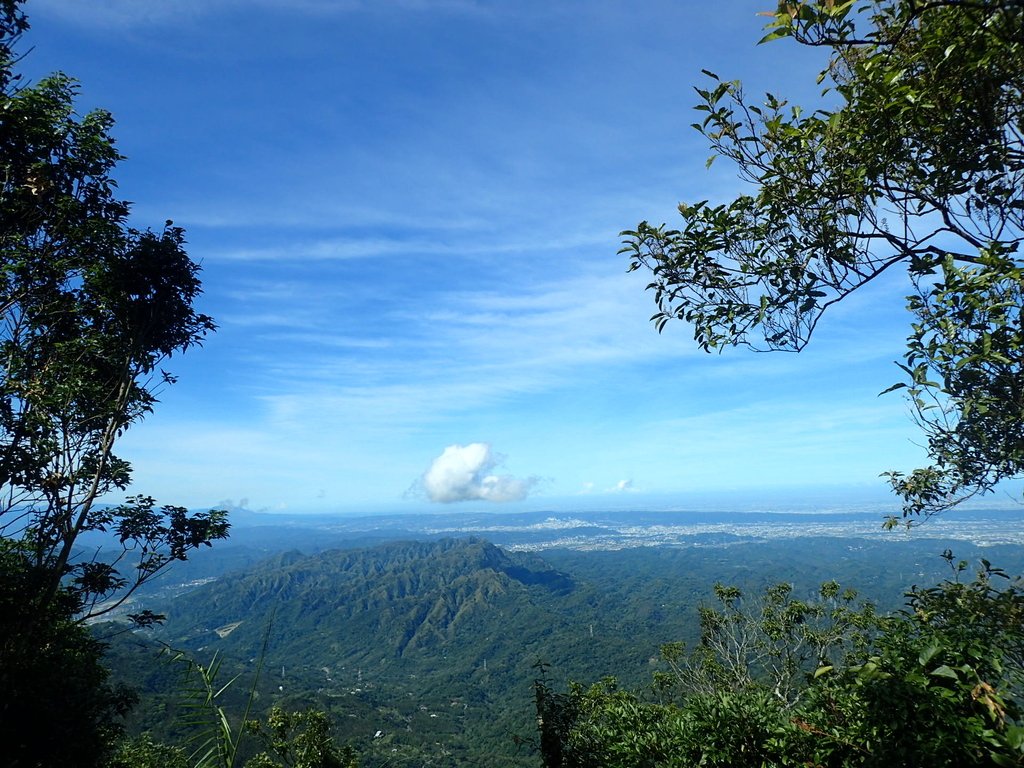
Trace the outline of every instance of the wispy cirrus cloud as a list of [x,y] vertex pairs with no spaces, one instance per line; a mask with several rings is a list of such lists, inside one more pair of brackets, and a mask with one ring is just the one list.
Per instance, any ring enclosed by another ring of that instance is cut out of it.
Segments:
[[[262,399],[285,411],[336,412],[341,409],[355,417],[371,413],[417,423],[455,412],[464,412],[516,396],[529,396],[575,382],[586,367],[697,353],[682,344],[659,336],[648,326],[646,300],[641,291],[628,290],[629,275],[599,274],[579,275],[572,281],[533,286],[532,290],[516,296],[488,290],[440,293],[424,306],[422,299],[414,311],[399,308],[362,336],[344,332],[344,319],[327,319],[322,327],[275,335],[276,340],[293,343],[287,360],[268,353],[259,361],[253,383],[266,391]],[[356,361],[344,352],[353,348],[382,351],[380,356],[362,354]]]
[[478,14],[493,12],[493,4],[472,0],[177,0],[173,3],[162,0],[94,0],[86,4],[77,0],[36,0],[32,6],[43,12],[59,16],[79,24],[98,27],[122,27],[163,26],[189,21],[217,13],[245,8],[248,12],[266,10],[320,16],[334,16],[376,10],[384,6],[407,12]]
[[342,260],[376,258],[384,256],[407,256],[420,259],[425,256],[452,256],[486,254],[491,257],[501,254],[548,251],[562,251],[589,246],[608,245],[602,236],[590,232],[572,236],[538,238],[533,240],[483,239],[478,236],[468,236],[454,241],[436,237],[422,239],[361,237],[342,237],[239,248],[213,249],[206,255],[212,259],[235,261]]

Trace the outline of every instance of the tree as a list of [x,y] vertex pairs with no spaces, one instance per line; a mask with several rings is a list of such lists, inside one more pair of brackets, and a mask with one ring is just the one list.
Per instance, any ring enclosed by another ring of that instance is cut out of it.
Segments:
[[110,762],[108,768],[191,768],[184,750],[179,747],[154,742],[150,734],[143,734],[137,738],[124,740],[119,744],[116,752]]
[[[75,111],[76,82],[59,73],[27,86],[16,72],[15,44],[28,25],[19,0],[0,0],[0,610],[0,690],[0,734],[7,764],[14,766],[94,766],[108,753],[131,697],[108,685],[102,646],[83,623],[120,605],[139,586],[172,561],[227,535],[226,513],[218,511],[189,515],[183,507],[158,507],[152,498],[137,495],[116,508],[101,503],[106,494],[129,487],[131,465],[113,452],[118,438],[153,408],[160,387],[174,381],[160,366],[172,355],[200,343],[215,325],[192,307],[200,291],[197,266],[185,253],[183,232],[168,221],[159,233],[128,227],[129,203],[116,199],[111,171],[121,158],[110,135],[111,115],[99,110],[80,116]],[[81,551],[80,536],[91,531],[108,533],[114,553]],[[145,611],[133,617],[142,625],[159,618]]]
[[762,42],[782,38],[831,51],[828,67],[818,76],[831,107],[806,112],[769,93],[760,105],[746,98],[738,81],[724,81],[708,71],[709,87],[697,89],[703,120],[694,126],[708,138],[714,155],[734,162],[753,190],[725,204],[685,203],[678,206],[683,222],[676,230],[643,223],[622,234],[631,269],[649,268],[658,311],[652,318],[660,331],[672,318],[692,323],[695,341],[706,351],[737,345],[761,349],[800,351],[809,341],[823,312],[891,269],[905,269],[914,287],[907,304],[913,316],[903,368],[906,378],[891,389],[904,388],[926,437],[931,465],[908,474],[889,472],[890,484],[903,501],[903,518],[937,513],[1024,471],[1024,273],[1018,251],[1024,235],[1024,4],[1018,0],[820,0],[816,2],[780,2]]
[[673,672],[663,682],[684,686],[687,691],[709,695],[724,691],[734,692],[755,688],[763,689],[785,709],[796,705],[806,689],[806,678],[820,667],[840,661],[868,644],[879,623],[872,604],[853,605],[857,595],[853,589],[842,590],[836,581],[821,584],[816,600],[803,600],[792,597],[792,584],[780,583],[767,587],[760,598],[747,598],[738,587],[716,584],[713,591],[719,607],[704,605],[698,609],[701,631],[700,644],[688,653],[682,643],[667,644],[661,648],[662,657]]
[[246,768],[358,768],[358,762],[351,747],[334,745],[329,717],[322,711],[288,712],[274,706],[264,721],[256,720],[247,721],[246,728],[261,740],[267,751],[263,752],[246,762]]
[[3,744],[4,764],[13,768],[38,768],[50,766],[89,767],[101,764],[111,744],[121,733],[121,719],[135,700],[133,694],[125,688],[110,685],[103,661],[103,645],[73,617],[78,602],[66,591],[44,609],[44,614],[24,596],[36,593],[41,575],[25,562],[24,553],[0,539],[0,653],[0,740]]
[[[16,0],[4,0],[0,12],[0,248],[0,534],[24,553],[24,564],[41,574],[30,600],[41,617],[64,590],[77,599],[76,612],[81,620],[110,610],[172,560],[184,559],[189,551],[228,534],[225,512],[191,514],[177,506],[157,507],[153,499],[139,495],[114,508],[99,503],[106,494],[129,487],[131,466],[113,452],[117,439],[155,406],[159,388],[175,380],[159,367],[172,355],[198,344],[215,325],[192,307],[201,290],[197,265],[186,255],[182,230],[168,221],[160,232],[134,230],[127,225],[129,204],[114,197],[115,182],[109,175],[121,157],[109,132],[114,121],[101,109],[80,117],[75,111],[76,82],[56,73],[29,87],[20,84],[12,48],[28,24]],[[109,531],[120,550],[112,557],[86,557],[75,545],[86,531]]]
[[[543,763],[550,767],[663,768],[689,766],[875,766],[1024,766],[1024,727],[1021,720],[1021,639],[1024,599],[1019,583],[984,561],[975,581],[960,582],[965,563],[954,565],[954,577],[930,589],[910,591],[904,612],[883,617],[844,609],[832,582],[824,586],[824,613],[790,599],[784,585],[769,588],[760,606],[743,606],[734,587],[715,588],[723,608],[702,611],[702,643],[686,658],[676,646],[665,649],[667,659],[678,674],[655,678],[657,697],[621,690],[609,679],[588,689],[572,684],[567,694],[553,693],[543,679],[535,685]],[[795,675],[781,674],[776,660],[802,658],[810,636],[835,638],[810,656],[811,666],[797,665]],[[779,634],[780,608],[792,618],[801,613],[822,621],[807,636],[792,625]],[[780,695],[777,681],[789,683],[791,695]]]

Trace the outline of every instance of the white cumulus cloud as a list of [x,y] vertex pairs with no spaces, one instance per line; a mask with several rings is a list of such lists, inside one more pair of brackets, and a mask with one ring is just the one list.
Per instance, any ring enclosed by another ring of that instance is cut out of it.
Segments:
[[432,502],[447,503],[463,501],[478,501],[505,502],[523,500],[537,482],[537,478],[519,478],[509,475],[498,475],[493,472],[502,459],[492,451],[489,443],[472,443],[467,445],[450,445],[433,462],[421,479],[421,485],[427,496]]

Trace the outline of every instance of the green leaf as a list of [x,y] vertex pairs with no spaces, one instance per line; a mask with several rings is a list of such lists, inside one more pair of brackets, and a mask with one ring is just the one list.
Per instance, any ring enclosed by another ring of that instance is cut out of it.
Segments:
[[956,680],[959,680],[959,675],[956,670],[953,669],[946,665],[942,665],[928,673],[933,676]]
[[921,651],[918,657],[918,664],[923,667],[928,665],[931,660],[942,650],[942,645],[936,641],[928,645],[925,649]]

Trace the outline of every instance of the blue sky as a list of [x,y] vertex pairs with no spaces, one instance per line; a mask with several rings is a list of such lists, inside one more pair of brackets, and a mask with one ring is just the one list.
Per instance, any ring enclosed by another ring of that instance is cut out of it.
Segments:
[[880,472],[922,464],[917,434],[900,395],[876,396],[896,379],[907,323],[899,275],[835,307],[804,354],[700,353],[682,323],[658,335],[648,320],[654,309],[643,274],[627,274],[617,233],[641,221],[673,222],[678,201],[723,200],[743,189],[726,163],[706,171],[707,146],[690,125],[702,67],[744,81],[751,95],[769,89],[805,102],[813,100],[820,53],[780,43],[757,47],[767,2],[395,0],[35,0],[26,6],[32,26],[23,70],[34,77],[59,68],[81,80],[80,108],[104,107],[113,113],[124,162],[116,175],[137,227],[159,227],[167,217],[186,228],[191,256],[203,265],[202,310],[217,318],[219,333],[167,367],[181,376],[149,419],[124,437],[120,452],[135,464],[135,491],[194,507],[230,501],[267,511],[410,511],[443,504],[467,510],[653,506],[686,507],[699,499],[885,496]]

